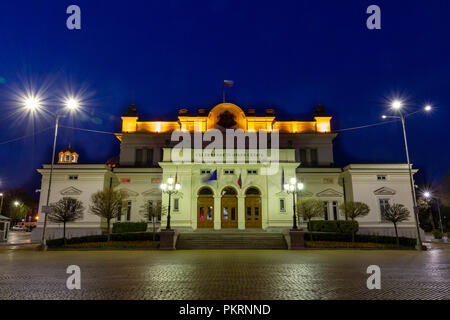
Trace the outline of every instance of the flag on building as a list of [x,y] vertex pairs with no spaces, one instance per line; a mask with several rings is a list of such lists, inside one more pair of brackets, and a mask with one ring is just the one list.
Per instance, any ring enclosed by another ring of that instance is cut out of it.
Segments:
[[178,182],[178,172],[176,169],[176,173],[175,177],[174,181],[175,179],[175,184],[179,183]]
[[284,174],[284,168],[282,171],[281,189],[282,190],[284,190],[285,179]]
[[217,168],[209,177],[204,180],[204,182],[217,181]]
[[238,181],[237,182],[238,186],[242,189],[242,169],[239,175]]
[[223,86],[228,87],[233,87],[234,85],[234,81],[230,80],[223,80]]

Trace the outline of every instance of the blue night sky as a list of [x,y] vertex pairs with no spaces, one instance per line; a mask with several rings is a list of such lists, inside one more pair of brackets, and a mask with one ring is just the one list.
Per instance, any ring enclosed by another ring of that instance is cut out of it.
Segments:
[[[280,116],[310,121],[317,103],[321,102],[333,116],[332,128],[336,130],[380,122],[382,113],[387,113],[390,99],[398,97],[404,98],[410,112],[430,102],[435,108],[431,114],[417,114],[408,119],[407,128],[412,161],[421,174],[417,177],[420,182],[439,182],[449,166],[448,120],[450,115],[450,24],[448,20],[449,0],[341,1],[185,1],[155,1],[71,0],[37,1],[9,0],[0,2],[0,190],[23,186],[30,191],[40,187],[40,176],[35,170],[51,160],[52,130],[41,131],[52,126],[52,118],[41,116],[33,119],[21,112],[17,97],[27,88],[38,90],[47,98],[48,106],[57,106],[56,99],[69,92],[82,94],[84,101],[83,113],[61,120],[63,125],[113,132],[120,132],[120,116],[134,98],[141,119],[176,119],[180,106],[192,110],[212,107],[221,101],[222,78],[235,80],[235,87],[228,90],[227,100],[244,108],[275,108]],[[362,129],[342,132],[335,141],[335,161],[337,165],[362,162],[406,162],[400,122]],[[119,153],[119,142],[113,135],[86,132],[61,127],[57,147],[58,151],[69,144],[79,151],[81,163],[101,163]],[[66,29],[66,8],[73,3],[81,7],[82,30],[73,31]],[[382,14],[382,29],[371,31],[366,28],[366,8],[372,4],[380,5]],[[3,143],[26,135],[30,137],[9,143]]]

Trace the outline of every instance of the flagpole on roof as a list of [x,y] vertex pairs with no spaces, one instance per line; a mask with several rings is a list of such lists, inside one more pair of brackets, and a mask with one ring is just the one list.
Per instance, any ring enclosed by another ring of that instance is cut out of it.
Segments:
[[225,103],[225,80],[223,77],[222,86],[222,90],[223,92],[222,91],[223,97],[223,103]]

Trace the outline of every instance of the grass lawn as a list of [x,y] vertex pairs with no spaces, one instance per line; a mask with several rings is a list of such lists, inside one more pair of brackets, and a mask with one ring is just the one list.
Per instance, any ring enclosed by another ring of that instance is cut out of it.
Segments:
[[90,249],[97,250],[102,249],[106,250],[123,249],[157,249],[159,245],[159,241],[151,241],[146,240],[142,241],[120,241],[98,242],[90,242],[74,244],[68,244],[64,246],[58,247],[48,248],[51,250],[58,250],[75,249],[80,250],[78,249],[85,250],[83,249],[90,250]]
[[398,246],[395,244],[371,243],[370,242],[366,243],[362,243],[354,242],[356,243],[349,242],[327,241],[310,241],[306,240],[305,243],[306,248],[313,249],[340,249],[344,248],[353,249],[401,249],[406,250],[404,249],[411,250],[415,248],[402,246]]

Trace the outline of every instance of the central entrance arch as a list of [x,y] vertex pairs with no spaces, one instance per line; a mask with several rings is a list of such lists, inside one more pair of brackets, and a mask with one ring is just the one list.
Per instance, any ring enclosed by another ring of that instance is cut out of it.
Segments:
[[221,196],[222,194],[221,203],[221,228],[238,228],[238,206],[237,193],[235,189],[231,187],[225,187],[222,191]]
[[261,205],[261,194],[259,190],[255,187],[249,187],[245,193],[245,228],[262,228]]
[[198,195],[197,204],[197,228],[214,228],[214,200],[213,191],[208,187],[204,187],[199,190]]

